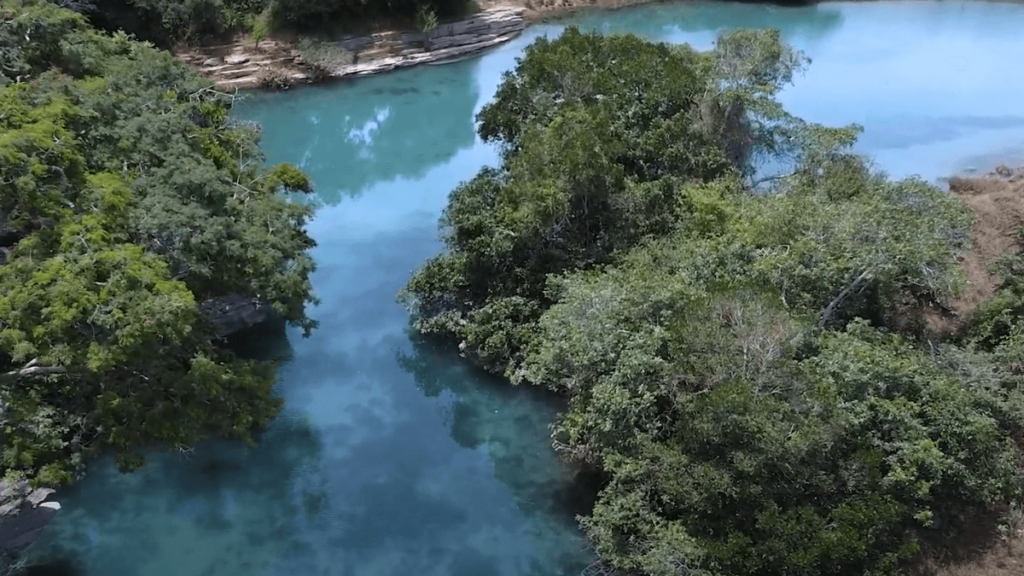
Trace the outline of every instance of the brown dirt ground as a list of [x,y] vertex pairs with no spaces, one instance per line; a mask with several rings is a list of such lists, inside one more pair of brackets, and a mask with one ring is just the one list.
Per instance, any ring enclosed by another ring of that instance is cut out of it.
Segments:
[[1024,167],[1014,170],[1001,165],[996,171],[981,177],[970,178],[954,177],[949,179],[950,191],[965,202],[974,215],[975,221],[971,231],[972,251],[963,258],[962,262],[969,284],[964,293],[949,304],[960,318],[966,317],[980,304],[994,295],[1000,281],[998,277],[989,273],[988,266],[1004,254],[1017,252],[1020,247],[1016,234],[1024,224]]

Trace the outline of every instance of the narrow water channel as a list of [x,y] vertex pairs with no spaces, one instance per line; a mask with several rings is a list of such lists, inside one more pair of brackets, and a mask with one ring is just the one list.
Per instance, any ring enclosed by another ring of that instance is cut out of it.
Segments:
[[[278,389],[286,400],[285,411],[255,447],[211,441],[186,454],[151,454],[148,466],[132,475],[118,475],[108,459],[92,462],[88,478],[59,496],[64,507],[32,554],[52,565],[47,574],[168,576],[303,575],[571,576],[591,560],[572,518],[582,505],[568,490],[570,475],[550,449],[547,428],[558,406],[531,390],[514,389],[469,367],[451,352],[411,338],[406,313],[393,299],[413,269],[438,249],[436,222],[450,190],[497,156],[475,137],[473,116],[493,94],[501,76],[534,37],[559,33],[561,24],[532,27],[520,39],[480,58],[325,86],[249,96],[237,109],[238,117],[262,122],[268,160],[299,163],[315,180],[320,209],[309,229],[318,242],[314,285],[323,303],[310,313],[322,324],[311,338],[267,329],[248,335],[247,350],[264,357],[283,357]],[[634,32],[654,39],[710,47],[717,29],[733,27],[775,27],[814,59],[809,71],[781,98],[791,111],[809,120],[833,124],[860,123],[866,129],[859,146],[895,177],[920,174],[930,180],[971,166],[984,170],[999,162],[1024,163],[1024,78],[1017,70],[1024,50],[1024,5],[975,2],[832,3],[799,9],[749,4],[662,4],[569,20],[606,33]]]

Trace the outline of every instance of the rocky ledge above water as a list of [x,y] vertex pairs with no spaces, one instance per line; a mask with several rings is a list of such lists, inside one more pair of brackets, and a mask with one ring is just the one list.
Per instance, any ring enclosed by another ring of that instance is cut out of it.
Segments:
[[55,492],[50,488],[31,489],[26,481],[16,482],[5,479],[0,481],[0,574],[6,574],[12,561],[19,551],[36,541],[45,527],[61,507],[58,502],[48,500]]
[[[327,73],[327,78],[358,77],[421,64],[440,64],[470,57],[517,37],[525,28],[524,7],[497,6],[483,11],[467,19],[438,26],[428,33],[395,31],[340,38],[337,42],[338,48],[353,56],[351,63],[332,67]],[[297,50],[285,43],[265,40],[259,47],[240,42],[231,45],[197,48],[178,55],[179,59],[195,67],[206,77],[223,89],[239,89],[293,83],[310,83],[315,77],[304,64]]]

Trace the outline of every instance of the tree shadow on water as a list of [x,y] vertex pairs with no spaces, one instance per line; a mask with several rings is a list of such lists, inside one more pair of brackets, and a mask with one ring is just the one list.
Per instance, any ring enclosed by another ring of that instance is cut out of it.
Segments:
[[[452,439],[466,449],[484,447],[493,465],[495,477],[506,486],[519,504],[518,508],[523,515],[547,524],[574,525],[576,516],[589,514],[604,479],[600,474],[568,465],[560,460],[552,448],[550,425],[564,406],[564,399],[540,389],[513,386],[505,379],[486,373],[458,355],[451,343],[412,334],[412,354],[398,352],[397,363],[412,375],[419,390],[428,397],[439,397],[446,392],[455,398],[446,413]],[[580,556],[573,554],[570,563],[579,562]]]
[[303,512],[302,498],[294,489],[303,470],[319,461],[323,448],[319,433],[304,418],[285,412],[261,435],[255,446],[223,440],[206,441],[187,454],[165,453],[147,454],[147,466],[126,476],[118,472],[108,457],[92,464],[89,476],[57,496],[63,508],[30,553],[39,575],[90,576],[138,573],[142,566],[167,566],[165,574],[193,573],[198,575],[213,571],[223,576],[259,573],[296,545],[295,521]]
[[241,358],[263,361],[275,361],[286,363],[293,359],[294,351],[288,338],[286,322],[280,316],[274,316],[261,323],[239,331],[227,337],[225,343],[228,348]]
[[318,199],[326,205],[335,206],[345,197],[358,195],[374,184],[399,178],[419,180],[431,169],[449,162],[460,150],[473,146],[476,138],[474,112],[480,94],[476,78],[477,61],[463,61],[440,67],[419,67],[362,79],[357,82],[344,81],[278,93],[257,94],[237,105],[234,113],[243,118],[260,122],[264,129],[262,146],[271,162],[292,162],[304,170],[314,182]]
[[21,576],[85,576],[85,573],[81,565],[70,559],[55,559],[49,562],[33,564],[26,567]]

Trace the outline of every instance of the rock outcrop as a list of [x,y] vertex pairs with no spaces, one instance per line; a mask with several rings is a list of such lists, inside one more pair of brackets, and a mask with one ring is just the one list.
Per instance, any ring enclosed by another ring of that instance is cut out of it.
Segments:
[[[330,78],[354,77],[370,75],[419,64],[440,64],[470,57],[517,37],[525,29],[524,8],[499,6],[481,12],[467,19],[438,26],[429,32],[383,32],[365,36],[352,36],[339,39],[338,48],[353,56],[351,62],[331,68],[326,76]],[[204,47],[178,54],[178,58],[193,66],[222,89],[239,89],[265,86],[271,78],[273,85],[312,82],[314,77],[305,66],[297,50],[290,45],[275,40],[264,40],[258,47],[241,42],[229,45]]]
[[420,64],[438,64],[475,56],[485,50],[513,39],[525,29],[526,23],[523,17],[524,8],[503,6],[486,10],[466,20],[438,26],[428,33],[414,32],[376,34],[370,37],[343,39],[339,44],[341,48],[356,55],[354,63],[336,68],[331,75],[336,77],[364,76]]
[[11,563],[20,551],[37,540],[45,527],[55,516],[60,507],[58,502],[48,500],[55,492],[51,489],[31,489],[26,481],[16,482],[0,479],[0,575],[7,573]]

